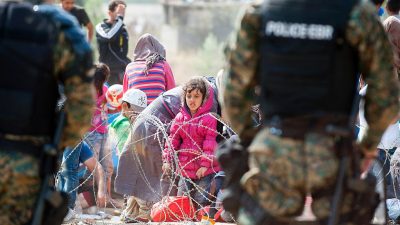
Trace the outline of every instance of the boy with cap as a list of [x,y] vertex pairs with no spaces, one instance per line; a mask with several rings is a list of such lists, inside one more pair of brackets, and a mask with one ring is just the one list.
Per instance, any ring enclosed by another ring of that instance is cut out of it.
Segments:
[[[146,108],[147,104],[147,98],[146,94],[142,91],[138,89],[130,89],[123,95],[122,102],[122,106],[121,115],[116,118],[110,126],[110,135],[118,139],[116,148],[118,149],[119,160],[123,160],[126,156],[122,153],[132,148],[129,146],[133,146],[132,141],[135,142],[131,137],[137,116]],[[130,222],[135,220],[142,221],[147,221],[149,218],[149,213],[147,213],[151,208],[151,204],[136,198],[133,196],[129,196],[127,200],[127,204],[121,216],[121,219],[126,222]],[[139,219],[138,216],[142,210],[146,211]],[[120,166],[118,164],[117,177],[119,175],[118,171],[120,171]],[[130,138],[128,141],[128,136]]]
[[142,91],[138,89],[130,89],[122,96],[121,114],[110,124],[109,129],[109,138],[116,140],[116,144],[117,154],[120,155],[123,147],[128,137],[130,125],[131,123],[136,117],[147,105],[147,98],[146,94]]

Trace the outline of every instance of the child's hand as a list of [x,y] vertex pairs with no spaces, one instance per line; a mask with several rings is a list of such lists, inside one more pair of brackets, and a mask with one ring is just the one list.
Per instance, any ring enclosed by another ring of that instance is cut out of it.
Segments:
[[170,174],[171,172],[171,167],[169,163],[164,163],[162,167],[162,171],[167,174]]
[[206,167],[202,167],[198,169],[196,173],[196,175],[199,179],[203,177],[204,177],[204,175],[207,170],[207,168]]

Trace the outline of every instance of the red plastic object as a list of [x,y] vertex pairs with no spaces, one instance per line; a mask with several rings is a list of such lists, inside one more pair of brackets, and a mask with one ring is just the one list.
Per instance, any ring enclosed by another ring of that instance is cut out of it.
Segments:
[[222,208],[220,208],[215,215],[214,218],[216,222],[227,222],[224,220],[223,219],[221,216],[221,212],[222,213],[224,209]]
[[193,205],[189,197],[185,196],[167,196],[169,197],[164,197],[161,201],[153,205],[151,212],[151,217],[153,222],[172,222],[190,220],[194,218],[195,214],[195,210]]

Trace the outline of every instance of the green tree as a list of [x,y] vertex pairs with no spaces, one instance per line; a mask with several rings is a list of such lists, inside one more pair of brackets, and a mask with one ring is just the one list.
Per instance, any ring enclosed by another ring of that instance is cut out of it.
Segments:
[[196,62],[194,66],[195,70],[200,74],[197,75],[210,75],[215,76],[222,67],[224,58],[222,48],[223,50],[223,44],[218,42],[217,38],[211,33],[210,33],[205,40],[201,49],[197,52],[196,57]]
[[[106,12],[103,12],[103,1],[101,0],[86,0],[84,6],[85,9],[94,27],[104,19],[106,15]],[[94,55],[94,59],[97,60],[98,58],[98,54],[96,38],[95,35],[91,43],[92,48],[93,46]]]

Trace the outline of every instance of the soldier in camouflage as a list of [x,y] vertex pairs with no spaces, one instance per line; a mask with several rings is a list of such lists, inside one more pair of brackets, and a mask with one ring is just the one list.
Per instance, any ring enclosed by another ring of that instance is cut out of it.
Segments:
[[[369,86],[365,106],[366,118],[369,125],[368,134],[358,145],[364,158],[365,166],[377,155],[376,147],[384,130],[396,117],[399,107],[399,89],[393,69],[393,62],[390,45],[373,7],[370,3],[353,1],[312,1],[273,0],[251,5],[244,13],[235,38],[225,51],[228,63],[223,102],[226,115],[235,131],[239,134],[242,142],[249,143],[249,170],[241,179],[241,186],[272,218],[285,219],[296,217],[302,212],[306,195],[310,193],[313,198],[312,210],[318,220],[323,221],[329,217],[340,159],[334,151],[335,139],[320,128],[332,122],[345,126],[352,115],[353,98],[357,92],[356,85],[359,73]],[[261,103],[263,118],[263,129],[258,132],[252,127],[250,106]],[[241,207],[238,220],[239,224],[256,224],[246,208]],[[340,213],[349,213],[353,195],[344,192],[345,197]],[[340,115],[344,115],[345,120],[340,121]]]
[[9,102],[1,109],[0,120],[0,224],[7,225],[15,225],[26,224],[30,221],[41,185],[40,168],[40,157],[43,145],[50,142],[55,128],[55,113],[58,96],[58,84],[62,84],[67,101],[65,105],[66,121],[61,142],[58,147],[75,146],[83,135],[89,128],[94,100],[94,92],[92,82],[92,51],[78,25],[71,17],[56,6],[46,5],[33,6],[29,3],[1,2],[0,7],[0,32],[0,58],[2,66],[2,75],[0,79],[0,98]]

